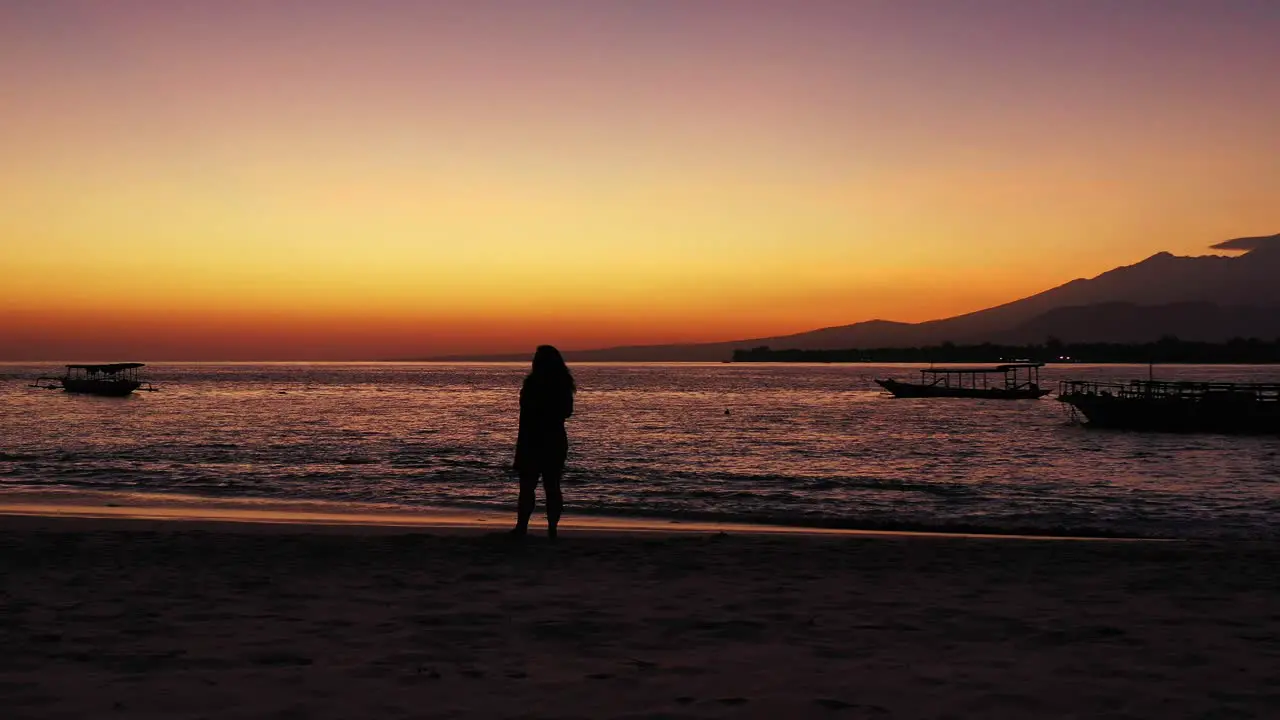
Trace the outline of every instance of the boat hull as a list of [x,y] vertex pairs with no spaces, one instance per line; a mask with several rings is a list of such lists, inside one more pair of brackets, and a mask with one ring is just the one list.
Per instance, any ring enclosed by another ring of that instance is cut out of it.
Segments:
[[971,388],[949,387],[942,385],[907,383],[889,379],[875,379],[876,383],[896,397],[907,398],[933,398],[940,397],[1011,400],[1037,399],[1049,394],[1050,390],[1038,388],[1009,389],[1005,388]]
[[130,395],[142,385],[140,381],[126,380],[65,379],[61,380],[64,391],[73,393],[113,397],[124,397]]
[[1174,397],[1154,399],[1137,399],[1086,393],[1068,393],[1059,395],[1058,400],[1070,405],[1082,414],[1090,427],[1165,432],[1199,432],[1241,434],[1280,434],[1280,403],[1259,402],[1246,399],[1224,398],[1220,400],[1188,399]]

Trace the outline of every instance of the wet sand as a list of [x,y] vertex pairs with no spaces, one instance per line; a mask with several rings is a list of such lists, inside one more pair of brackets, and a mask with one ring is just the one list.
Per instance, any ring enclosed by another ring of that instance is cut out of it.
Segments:
[[[113,491],[4,491],[0,491],[0,516],[12,515],[63,518],[198,522],[224,522],[269,525],[304,525],[317,532],[351,527],[358,532],[401,532],[410,529],[434,532],[489,532],[512,526],[513,513],[479,509],[414,507],[309,500],[285,501],[277,499],[217,498],[172,494],[154,494]],[[1102,539],[1096,536],[1033,535],[947,532],[942,531],[854,529],[754,524],[657,517],[619,516],[596,516],[572,513],[562,522],[562,528],[594,534],[700,534],[724,532],[755,534],[819,535],[831,537],[904,536],[955,538],[1008,538],[1088,541]],[[532,525],[545,528],[545,517],[535,516]]]
[[969,538],[583,530],[567,532],[560,543],[510,543],[479,524],[421,528],[157,519],[0,516],[0,703],[5,718],[784,718],[1259,718],[1280,716],[1280,550],[1267,544],[1072,542]]

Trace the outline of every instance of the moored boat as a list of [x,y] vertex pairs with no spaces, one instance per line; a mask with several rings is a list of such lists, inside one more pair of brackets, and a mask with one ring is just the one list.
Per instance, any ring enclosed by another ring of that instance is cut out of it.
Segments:
[[1014,400],[1023,399],[1037,399],[1051,392],[1039,386],[1039,369],[1044,363],[1028,362],[1018,362],[989,367],[934,367],[922,369],[919,383],[912,383],[891,379],[875,379],[876,383],[896,397],[910,398],[941,397]]
[[1060,383],[1057,399],[1082,414],[1091,427],[1174,432],[1200,432],[1280,434],[1280,383],[1177,382],[1148,380],[1134,380],[1126,383],[1068,380]]
[[60,389],[67,392],[116,397],[127,396],[138,390],[155,391],[155,387],[139,378],[139,369],[146,366],[142,363],[112,363],[108,364],[77,364],[67,365],[64,375],[57,377],[46,376],[38,378],[32,386],[47,389]]

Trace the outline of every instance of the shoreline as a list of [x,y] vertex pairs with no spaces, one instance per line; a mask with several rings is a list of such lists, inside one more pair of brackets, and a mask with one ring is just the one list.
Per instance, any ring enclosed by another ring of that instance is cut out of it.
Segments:
[[[486,534],[504,532],[512,523],[511,514],[481,509],[427,507],[410,509],[396,506],[318,501],[288,501],[100,491],[0,491],[0,527],[11,525],[11,518],[24,518],[31,524],[75,522],[80,528],[173,523],[209,526],[266,526],[276,531],[370,533],[420,532],[446,532],[452,534]],[[842,538],[910,538],[1143,543],[1192,542],[1183,538],[1120,537],[1055,534],[840,528],[615,515],[567,514],[561,522],[561,532],[577,536],[620,535],[673,536],[716,534]],[[537,534],[545,530],[545,514],[536,512],[530,528]]]
[[0,518],[0,600],[1,684],[7,718],[300,718],[471,719],[533,717],[701,720],[797,718],[1135,718],[1274,717],[1280,708],[1280,685],[1273,677],[1280,627],[1278,545],[1201,542],[1029,542],[934,535],[573,530],[553,544],[538,535],[513,544],[474,525],[418,526],[10,515]]

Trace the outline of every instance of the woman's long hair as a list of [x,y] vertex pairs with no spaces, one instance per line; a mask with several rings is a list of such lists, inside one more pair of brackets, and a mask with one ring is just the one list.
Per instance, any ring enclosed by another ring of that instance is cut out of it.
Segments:
[[542,345],[537,347],[532,362],[531,371],[524,381],[526,387],[533,385],[543,388],[565,391],[572,393],[576,392],[576,384],[560,352],[552,345]]

